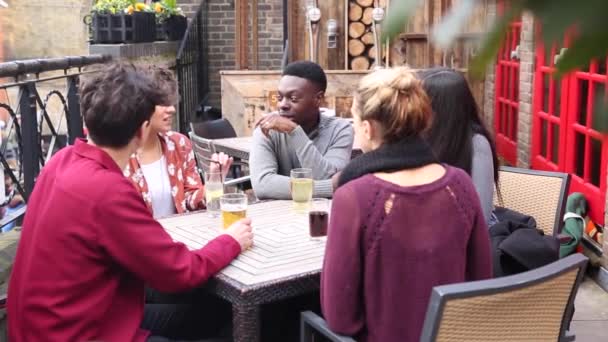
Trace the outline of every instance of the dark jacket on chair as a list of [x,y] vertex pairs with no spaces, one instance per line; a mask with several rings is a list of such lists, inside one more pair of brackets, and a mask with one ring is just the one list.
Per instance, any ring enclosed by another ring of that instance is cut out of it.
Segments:
[[531,217],[508,209],[496,207],[495,213],[498,218],[499,222],[491,227],[489,232],[493,251],[494,273],[495,278],[519,273],[534,269],[551,263],[559,259],[559,243],[558,239],[552,236],[545,236],[542,230],[536,228],[536,221]]

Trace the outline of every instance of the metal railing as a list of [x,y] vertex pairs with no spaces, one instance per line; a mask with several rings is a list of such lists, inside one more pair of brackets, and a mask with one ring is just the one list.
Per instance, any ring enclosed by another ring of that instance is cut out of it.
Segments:
[[180,98],[178,109],[178,128],[180,132],[187,133],[190,124],[197,112],[206,103],[209,93],[208,45],[207,25],[208,1],[202,0],[196,13],[190,21],[184,37],[179,47],[176,59],[176,72],[178,83]]
[[[0,64],[0,79],[5,78],[4,83],[0,82],[0,94],[4,93],[6,99],[4,103],[0,97],[0,112],[8,113],[8,122],[5,122],[0,147],[0,162],[6,177],[10,178],[10,192],[1,206],[5,206],[17,195],[21,195],[26,203],[31,193],[40,170],[55,152],[69,144],[73,143],[76,138],[83,137],[83,121],[81,117],[78,87],[79,77],[84,73],[81,68],[90,65],[110,61],[110,56],[94,55],[88,56],[13,61]],[[21,210],[18,215],[11,215],[2,219],[1,226],[20,218],[26,210]],[[58,84],[65,81],[65,89],[61,91],[55,88]],[[11,98],[17,99],[11,104]]]

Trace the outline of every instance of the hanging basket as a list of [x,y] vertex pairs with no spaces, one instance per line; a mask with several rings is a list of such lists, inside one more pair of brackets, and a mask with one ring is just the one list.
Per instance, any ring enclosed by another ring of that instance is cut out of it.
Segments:
[[128,14],[92,14],[92,30],[93,36],[92,43],[97,44],[135,43],[146,42],[153,42],[156,37],[156,26],[154,13],[144,12],[136,12],[130,15]]

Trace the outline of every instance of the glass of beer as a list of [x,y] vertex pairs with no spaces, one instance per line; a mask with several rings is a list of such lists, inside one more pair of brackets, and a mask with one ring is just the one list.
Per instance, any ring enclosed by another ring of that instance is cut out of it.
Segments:
[[291,170],[291,191],[292,199],[294,204],[294,208],[298,211],[302,211],[305,213],[309,206],[312,198],[313,191],[313,187],[312,170],[307,168],[299,168]]
[[205,189],[205,194],[206,206],[207,210],[211,215],[213,217],[218,217],[220,213],[220,199],[224,194],[224,188],[223,184],[222,173],[218,171],[204,173]]
[[327,233],[329,218],[329,200],[324,198],[314,198],[312,200],[309,212],[309,226],[310,236],[311,240],[323,240]]
[[220,202],[221,213],[223,224],[223,229],[229,228],[232,224],[246,217],[247,203],[247,196],[242,193],[233,193],[229,194],[221,195]]

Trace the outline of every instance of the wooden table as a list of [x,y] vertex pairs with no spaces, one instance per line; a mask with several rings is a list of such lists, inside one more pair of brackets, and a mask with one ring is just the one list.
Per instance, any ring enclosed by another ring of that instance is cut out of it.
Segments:
[[[231,303],[233,308],[233,341],[259,341],[261,328],[260,319],[261,305],[312,292],[318,290],[320,285],[320,274],[325,248],[325,241],[310,241],[307,215],[294,212],[291,201],[269,201],[250,205],[247,211],[247,216],[252,218],[254,230],[254,247],[243,253],[228,266],[206,284],[205,289]],[[166,218],[159,221],[174,240],[182,242],[192,249],[198,249],[220,233],[221,219],[211,217],[209,213],[200,212]]]
[[254,137],[236,137],[238,138],[233,138],[217,139],[213,140],[214,145],[217,152],[223,152],[228,155],[239,159],[244,162],[248,162],[249,158],[250,148]]

